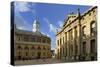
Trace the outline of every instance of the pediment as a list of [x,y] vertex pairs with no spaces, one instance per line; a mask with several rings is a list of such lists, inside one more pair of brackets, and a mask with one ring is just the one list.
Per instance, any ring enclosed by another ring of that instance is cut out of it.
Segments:
[[65,21],[65,22],[63,26],[65,26],[69,24],[75,19],[76,19],[77,15],[68,15],[66,20]]

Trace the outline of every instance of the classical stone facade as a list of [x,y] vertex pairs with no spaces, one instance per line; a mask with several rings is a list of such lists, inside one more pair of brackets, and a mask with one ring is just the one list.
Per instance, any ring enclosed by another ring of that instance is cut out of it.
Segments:
[[37,20],[35,20],[33,26],[33,33],[32,31],[20,30],[15,28],[14,33],[14,57],[15,61],[18,60],[29,60],[40,59],[51,58],[51,41],[50,37],[47,36],[43,34],[39,31],[39,26],[40,28],[39,23]]
[[80,12],[79,8],[78,11],[78,13],[76,14],[72,13],[69,15],[68,16],[64,23],[64,24],[60,31],[57,32],[56,37],[56,46],[55,55],[57,59],[60,59],[68,61],[77,61],[92,60],[97,60],[97,8],[96,6],[91,8],[81,15]]

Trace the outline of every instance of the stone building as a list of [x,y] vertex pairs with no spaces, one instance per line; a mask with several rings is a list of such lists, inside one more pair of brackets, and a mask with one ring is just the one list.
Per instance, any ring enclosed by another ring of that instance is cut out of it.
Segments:
[[20,30],[16,28],[16,27],[15,25],[14,36],[14,57],[15,61],[18,60],[29,60],[40,59],[51,58],[51,40],[49,36],[48,38],[48,36],[41,33],[40,30],[40,24],[38,20],[35,20],[33,24],[33,31]]
[[63,25],[63,26],[60,31],[57,32],[56,37],[56,44],[55,55],[57,59],[60,59],[68,61],[78,61],[93,60],[97,60],[97,6],[93,7],[86,11],[85,13],[81,14],[80,15],[80,10],[79,8],[77,14],[72,13],[69,15],[67,17]]

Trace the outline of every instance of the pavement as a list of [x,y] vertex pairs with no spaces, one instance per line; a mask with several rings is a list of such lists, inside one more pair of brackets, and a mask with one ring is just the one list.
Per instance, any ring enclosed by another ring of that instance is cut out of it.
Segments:
[[63,63],[63,61],[57,59],[51,58],[47,59],[41,59],[29,60],[23,60],[25,61],[22,60],[18,61],[20,60],[16,61],[15,60],[15,65],[30,65],[43,64],[50,64],[59,63]]

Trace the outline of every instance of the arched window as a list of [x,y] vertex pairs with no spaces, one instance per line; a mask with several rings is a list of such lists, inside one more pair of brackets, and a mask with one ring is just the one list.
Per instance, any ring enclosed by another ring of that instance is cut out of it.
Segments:
[[86,26],[83,26],[82,30],[83,38],[87,37],[86,36]]
[[47,40],[43,39],[43,43],[46,43],[46,41]]
[[35,48],[33,45],[31,49],[34,50]]
[[28,52],[26,52],[25,55],[28,56]]
[[45,49],[47,48],[43,47],[44,50],[47,50]]
[[96,30],[96,28],[95,21],[92,21],[90,26],[91,30],[90,28],[91,33],[90,31],[92,37],[93,35],[94,37]]
[[39,45],[38,50],[42,50],[41,49]]
[[29,50],[29,48],[27,46],[23,49],[28,50]]
[[17,49],[20,50],[23,48],[20,46],[18,46]]

